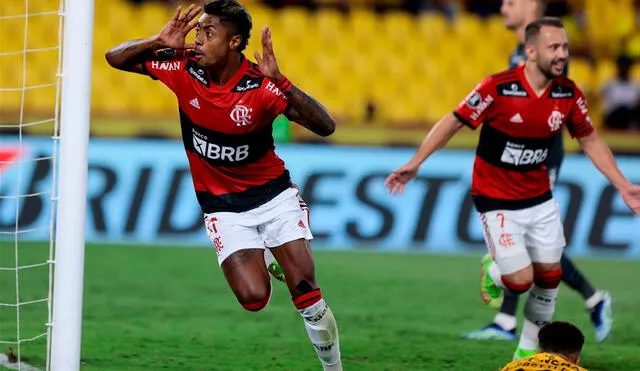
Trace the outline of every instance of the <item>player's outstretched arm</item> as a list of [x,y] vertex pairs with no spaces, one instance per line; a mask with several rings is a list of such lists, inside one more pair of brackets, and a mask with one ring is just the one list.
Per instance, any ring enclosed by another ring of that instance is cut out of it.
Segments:
[[403,193],[406,184],[416,176],[420,166],[429,156],[439,149],[446,145],[453,136],[463,125],[453,114],[448,114],[437,123],[429,132],[417,151],[409,162],[390,174],[384,182],[391,194]]
[[128,41],[121,44],[113,48],[106,52],[105,57],[108,63],[113,67],[121,70],[143,74],[146,74],[143,64],[156,50],[165,48],[180,49],[186,49],[193,48],[193,45],[185,44],[185,38],[190,31],[197,26],[197,22],[190,23],[200,14],[201,8],[191,5],[185,12],[181,12],[181,7],[178,7],[172,19],[167,23],[159,34],[148,38]]
[[614,157],[609,147],[594,130],[592,133],[578,139],[581,147],[584,152],[590,159],[599,171],[608,178],[611,183],[620,193],[628,207],[637,215],[640,215],[640,185],[634,185],[627,180],[618,167]]
[[274,52],[271,36],[271,31],[267,25],[262,32],[262,44],[263,50],[262,57],[256,50],[255,55],[259,70],[276,85],[286,96],[289,102],[285,114],[287,118],[298,123],[313,132],[321,136],[330,136],[335,130],[335,121],[327,110],[316,100],[295,86],[280,72]]
[[285,94],[290,102],[284,115],[290,120],[298,123],[316,134],[325,137],[331,135],[335,130],[336,125],[334,120],[328,111],[320,103],[300,89],[293,85]]

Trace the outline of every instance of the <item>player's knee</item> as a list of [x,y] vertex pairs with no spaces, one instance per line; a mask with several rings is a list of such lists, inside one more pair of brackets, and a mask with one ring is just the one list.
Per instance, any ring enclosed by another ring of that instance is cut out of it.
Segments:
[[556,269],[550,270],[536,271],[535,274],[534,281],[537,286],[544,289],[553,289],[558,287],[561,281],[562,277],[562,271],[559,265]]
[[530,266],[519,271],[506,275],[502,275],[502,280],[507,290],[512,293],[518,295],[523,293],[529,290],[533,283],[533,273]]
[[292,300],[297,309],[300,310],[304,309],[313,305],[322,299],[322,294],[320,288],[316,287],[307,281],[305,280],[301,280],[296,287],[297,294],[293,296]]
[[247,290],[240,293],[236,293],[237,298],[239,302],[244,309],[248,311],[259,311],[267,306],[269,302],[271,295],[271,291],[269,286],[266,290]]
[[516,295],[519,295],[528,291],[531,287],[533,283],[533,281],[526,281],[514,282],[509,280],[504,277],[502,278],[504,285],[508,291]]

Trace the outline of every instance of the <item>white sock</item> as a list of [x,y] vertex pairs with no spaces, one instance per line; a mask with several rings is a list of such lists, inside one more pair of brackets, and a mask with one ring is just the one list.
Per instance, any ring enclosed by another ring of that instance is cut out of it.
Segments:
[[508,331],[514,330],[515,329],[517,325],[517,321],[516,317],[511,315],[499,312],[498,312],[494,318],[493,323],[498,325],[502,328]]
[[519,348],[527,350],[538,350],[538,333],[540,328],[551,321],[554,313],[558,289],[544,289],[539,287],[534,284],[530,290],[525,304],[524,313],[525,318],[519,344]]
[[502,275],[496,263],[492,262],[489,267],[489,275],[498,287],[505,289],[505,286],[502,280]]
[[586,304],[587,309],[593,309],[599,302],[603,300],[604,296],[602,292],[598,290],[590,297],[585,301],[585,306]]
[[526,318],[524,318],[522,330],[518,345],[519,349],[532,350],[538,350],[538,339],[539,327]]
[[334,315],[323,299],[321,299],[311,306],[298,311],[304,319],[305,327],[309,337],[323,366],[323,370],[342,371],[342,367],[340,355],[338,330]]

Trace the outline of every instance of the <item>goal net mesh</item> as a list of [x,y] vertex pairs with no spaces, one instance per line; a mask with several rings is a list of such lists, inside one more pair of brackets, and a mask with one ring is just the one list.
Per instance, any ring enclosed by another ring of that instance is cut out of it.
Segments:
[[64,0],[0,0],[0,280],[0,369],[27,370],[48,370],[53,268],[56,194],[55,183],[59,112],[63,14]]

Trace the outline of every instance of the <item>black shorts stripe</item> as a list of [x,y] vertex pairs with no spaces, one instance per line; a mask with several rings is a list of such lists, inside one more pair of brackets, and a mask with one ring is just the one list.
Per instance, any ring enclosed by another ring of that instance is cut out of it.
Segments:
[[280,176],[261,185],[254,186],[243,191],[219,195],[215,195],[205,191],[196,191],[196,197],[204,213],[225,212],[244,212],[255,208],[266,203],[284,191],[292,186],[289,171],[285,170]]
[[499,199],[482,196],[472,196],[474,204],[478,212],[483,213],[496,210],[519,210],[524,209],[538,205],[552,199],[552,193],[550,190],[540,195],[532,198],[516,200]]

